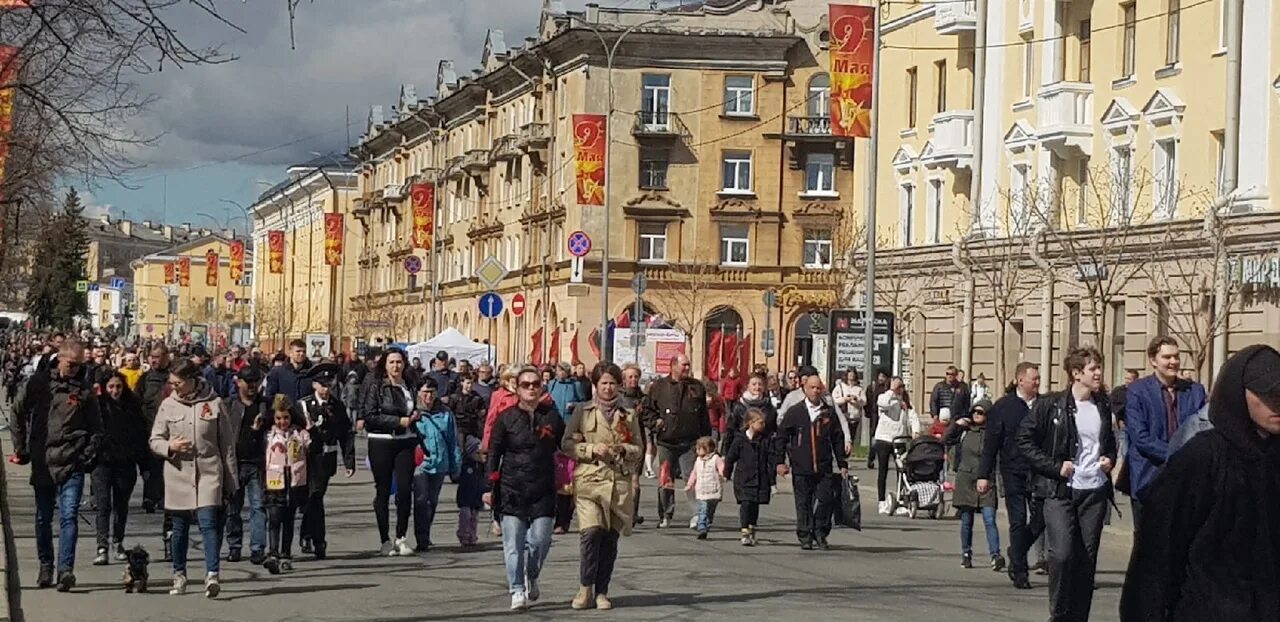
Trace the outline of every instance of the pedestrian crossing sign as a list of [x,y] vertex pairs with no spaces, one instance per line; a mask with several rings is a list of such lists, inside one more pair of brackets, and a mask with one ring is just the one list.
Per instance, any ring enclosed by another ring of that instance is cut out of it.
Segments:
[[76,282],[76,293],[84,293],[88,292],[89,288],[89,282],[86,280],[80,280]]

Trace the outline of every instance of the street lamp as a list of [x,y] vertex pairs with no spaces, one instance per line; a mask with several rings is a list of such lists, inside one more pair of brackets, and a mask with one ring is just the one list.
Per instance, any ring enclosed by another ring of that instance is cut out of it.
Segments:
[[602,257],[601,323],[599,333],[602,359],[609,360],[612,354],[611,350],[612,344],[608,338],[608,324],[610,317],[609,302],[609,263],[611,230],[610,225],[610,196],[612,189],[610,182],[610,171],[613,161],[611,154],[614,125],[612,119],[614,108],[613,69],[615,55],[623,40],[630,34],[643,26],[665,23],[667,14],[637,23],[625,28],[611,46],[607,43],[603,33],[595,26],[576,15],[569,15],[570,21],[576,20],[586,29],[592,32],[600,42],[606,56],[607,84],[606,140],[605,149],[604,185],[604,208],[605,212]]

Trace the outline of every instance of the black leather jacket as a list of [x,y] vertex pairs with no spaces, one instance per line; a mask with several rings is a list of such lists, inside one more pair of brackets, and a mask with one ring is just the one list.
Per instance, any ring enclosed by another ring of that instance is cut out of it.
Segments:
[[[375,378],[365,393],[361,411],[366,431],[372,434],[402,434],[413,429],[400,427],[401,418],[410,416],[411,412],[407,399],[411,399],[414,394],[414,388],[406,383],[403,387],[391,384],[384,378]],[[409,396],[405,395],[405,389],[409,390]]]
[[[1079,435],[1076,425],[1076,408],[1072,393],[1068,390],[1042,396],[1036,402],[1031,412],[1023,421],[1017,433],[1017,445],[1031,471],[1031,493],[1038,498],[1069,498],[1068,479],[1061,476],[1062,462],[1075,460],[1079,447]],[[1111,423],[1111,412],[1108,398],[1099,392],[1092,399],[1098,409],[1102,423],[1100,433],[1101,457],[1107,457],[1115,465],[1117,446]],[[1107,478],[1107,489],[1111,488],[1111,480]]]

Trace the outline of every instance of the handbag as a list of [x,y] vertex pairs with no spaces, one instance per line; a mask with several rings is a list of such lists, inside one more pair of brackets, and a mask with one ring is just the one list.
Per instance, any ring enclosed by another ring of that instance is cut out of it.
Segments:
[[860,494],[854,479],[850,477],[841,477],[838,489],[839,500],[835,505],[833,520],[838,524],[860,531],[862,527],[862,521],[860,499]]

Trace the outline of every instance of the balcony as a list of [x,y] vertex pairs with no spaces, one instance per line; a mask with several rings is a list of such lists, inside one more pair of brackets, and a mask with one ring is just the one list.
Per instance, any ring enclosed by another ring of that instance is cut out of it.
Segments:
[[387,184],[382,190],[381,196],[384,201],[402,200],[407,195],[407,184],[393,184]]
[[666,111],[641,111],[636,113],[635,122],[632,129],[633,136],[642,139],[668,139],[672,140],[684,137],[690,136],[690,132],[677,113]]
[[1092,105],[1093,87],[1090,83],[1057,82],[1043,87],[1038,94],[1038,128],[1037,135],[1041,142],[1061,156],[1091,155],[1093,138],[1093,110]]
[[813,138],[828,139],[832,137],[832,125],[830,116],[788,116],[787,131],[788,138]]
[[975,31],[977,19],[975,0],[951,0],[936,5],[934,16],[934,27],[939,34],[946,35],[960,34]]
[[446,160],[443,176],[445,180],[452,180],[461,178],[464,174],[463,166],[464,156],[459,155],[451,157]]
[[442,170],[434,167],[427,167],[429,168],[424,168],[415,176],[417,181],[422,182],[436,182],[441,176]]
[[463,156],[462,167],[468,174],[477,175],[487,170],[489,166],[489,150],[485,149],[472,149],[465,152]]
[[531,122],[520,127],[517,136],[517,147],[527,152],[532,150],[543,149],[547,147],[549,143],[549,128],[547,123]]
[[500,137],[494,141],[494,145],[490,151],[490,159],[494,162],[501,162],[514,160],[518,158],[520,154],[517,144],[518,138],[516,134],[509,134]]
[[971,166],[974,150],[973,129],[975,113],[971,110],[951,110],[935,115],[928,126],[932,137],[926,149],[921,155],[921,160],[928,166],[948,166],[954,168],[967,168]]

